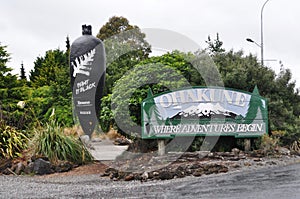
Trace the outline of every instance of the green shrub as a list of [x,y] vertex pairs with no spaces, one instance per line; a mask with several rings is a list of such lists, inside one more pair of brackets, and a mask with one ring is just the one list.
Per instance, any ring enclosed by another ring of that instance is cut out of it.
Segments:
[[31,128],[37,120],[33,111],[33,108],[29,107],[26,101],[25,102],[25,107],[23,108],[17,106],[17,102],[8,103],[0,105],[0,113],[1,119],[5,121],[5,124],[15,128],[19,130],[27,130]]
[[18,101],[27,99],[30,94],[31,94],[33,89],[23,86],[25,87],[16,87],[8,90],[8,98],[13,99]]
[[4,100],[8,98],[8,90],[10,89],[4,88],[5,89],[1,88],[0,91],[0,100]]
[[274,136],[270,136],[266,134],[261,137],[261,145],[260,147],[263,152],[268,155],[269,154],[270,154],[274,153],[275,149],[279,146],[279,138],[278,138]]
[[[300,119],[296,119],[295,122],[297,124],[291,125],[287,125],[285,132],[285,134],[280,137],[280,144],[283,146],[291,146],[294,142],[299,140],[300,138]],[[273,132],[272,133],[273,135]]]
[[210,136],[205,137],[203,136],[196,136],[189,149],[191,151],[197,151],[201,150],[206,151],[228,152],[232,150],[233,148],[237,147],[237,142],[239,141],[232,136],[222,136],[218,137]]
[[100,121],[100,123],[101,128],[104,132],[108,132],[110,129],[112,125],[113,127],[114,121],[113,114],[111,108],[111,94],[107,95],[109,96],[104,96],[101,101]]
[[27,147],[27,143],[28,139],[26,135],[12,127],[7,125],[4,121],[5,120],[0,120],[0,158],[12,158],[21,156],[21,152]]
[[50,123],[47,123],[44,128],[36,129],[35,135],[32,141],[32,145],[34,149],[34,155],[40,155],[48,157],[51,162],[55,164],[60,161],[67,161],[71,162],[75,164],[84,164],[92,161],[94,159],[90,153],[79,139],[75,137],[70,135],[68,136],[63,133],[63,128],[54,121],[50,121]]
[[203,144],[205,137],[199,136],[195,137],[195,138],[190,147],[189,150],[193,152],[198,151],[200,151],[201,147]]

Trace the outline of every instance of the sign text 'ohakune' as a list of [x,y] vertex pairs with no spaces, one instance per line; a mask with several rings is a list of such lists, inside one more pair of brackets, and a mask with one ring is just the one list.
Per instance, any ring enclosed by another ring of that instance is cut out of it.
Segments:
[[185,136],[190,135],[195,136],[199,135],[206,136],[224,136],[247,137],[257,137],[262,135],[267,132],[268,125],[267,108],[266,100],[260,96],[256,86],[253,93],[244,92],[226,88],[215,87],[211,88],[196,87],[164,93],[154,96],[150,94],[142,103],[142,138],[167,138],[173,136]]

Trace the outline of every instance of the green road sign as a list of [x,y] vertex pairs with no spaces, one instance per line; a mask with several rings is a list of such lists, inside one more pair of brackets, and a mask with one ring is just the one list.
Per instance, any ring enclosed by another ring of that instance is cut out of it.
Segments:
[[141,112],[142,110],[142,138],[146,139],[169,138],[176,136],[234,136],[238,138],[259,137],[268,132],[268,118],[267,103],[265,99],[260,96],[256,86],[252,93],[227,88],[213,87],[194,87],[159,94],[153,96],[150,89],[147,97],[142,103]]

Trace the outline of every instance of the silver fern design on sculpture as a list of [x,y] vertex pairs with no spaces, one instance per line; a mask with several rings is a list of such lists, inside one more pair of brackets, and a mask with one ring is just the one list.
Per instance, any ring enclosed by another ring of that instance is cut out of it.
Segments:
[[94,58],[96,50],[94,47],[94,49],[85,54],[80,56],[75,59],[75,61],[72,61],[72,65],[74,70],[73,73],[73,77],[76,77],[78,73],[79,74],[82,74],[88,76],[90,76],[90,71],[93,69],[89,66],[91,66],[93,61],[94,61]]

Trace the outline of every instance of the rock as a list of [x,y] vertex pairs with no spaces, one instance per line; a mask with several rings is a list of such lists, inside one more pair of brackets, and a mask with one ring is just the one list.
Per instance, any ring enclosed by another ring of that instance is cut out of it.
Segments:
[[178,166],[176,169],[176,171],[184,171],[185,169],[184,170],[183,166]]
[[205,165],[204,170],[204,172],[206,175],[213,174],[228,172],[228,168],[226,166],[219,164],[211,164],[209,165]]
[[226,167],[224,166],[218,170],[218,173],[226,173],[230,170]]
[[22,171],[23,172],[25,169],[25,165],[21,162],[17,163],[17,164],[14,172],[18,175],[20,175]]
[[240,159],[240,157],[236,156],[228,158],[228,160],[233,161],[239,161]]
[[111,168],[108,168],[104,171],[106,172],[104,173],[109,175],[111,173],[119,172],[115,169],[110,167]]
[[219,152],[218,155],[225,157],[233,157],[236,155],[230,152]]
[[191,164],[193,165],[188,165],[187,168],[190,169],[197,169],[201,167],[199,164]]
[[202,166],[204,171],[206,171],[210,169],[211,165],[207,164],[205,164]]
[[91,143],[90,137],[87,135],[84,135],[80,136],[80,139],[83,144],[88,148],[94,150],[94,148]]
[[42,159],[46,161],[49,161],[48,157],[44,156],[37,155],[33,155],[31,158],[31,162],[33,162],[37,160],[38,159]]
[[12,165],[12,160],[10,159],[6,160],[6,159],[2,160],[0,162],[0,172],[2,172],[6,169],[11,167]]
[[113,179],[118,177],[119,175],[118,170],[117,170],[113,168],[109,168],[105,170],[105,173],[101,176],[109,176],[110,179]]
[[130,172],[118,171],[118,176],[116,176],[119,180],[124,179],[125,179],[125,177],[131,174]]
[[197,151],[196,153],[198,154],[198,158],[201,158],[199,159],[206,157],[210,154],[210,151]]
[[207,157],[211,158],[215,157],[215,154],[211,152],[207,154]]
[[224,156],[223,158],[224,153],[222,152],[215,152],[213,153],[208,153],[207,156],[209,158],[215,160],[215,159],[224,160]]
[[101,138],[92,138],[91,141],[94,142],[102,142]]
[[114,142],[115,145],[128,145],[132,143],[127,139],[123,137],[121,138],[116,138]]
[[194,172],[192,175],[196,177],[198,177],[202,176],[205,172],[202,168],[200,169],[198,169],[195,171]]
[[105,173],[100,174],[100,177],[105,177],[109,176],[109,173],[103,172]]
[[193,172],[193,170],[188,168],[187,168],[185,172],[186,172],[187,175],[191,175]]
[[180,177],[178,178],[182,178],[185,177],[186,173],[184,168],[181,166],[179,166],[175,171],[175,176]]
[[159,179],[163,180],[167,180],[175,178],[174,177],[173,173],[169,171],[161,171],[159,174]]
[[119,174],[118,176],[118,172],[114,173],[110,173],[109,177],[111,178],[109,179],[113,179],[113,180],[118,178]]
[[263,152],[261,151],[251,151],[253,152],[249,152],[250,157],[253,157],[260,158],[264,157]]
[[185,177],[186,176],[186,172],[182,171],[176,171],[175,174],[176,177],[181,178]]
[[43,159],[40,158],[34,161],[33,170],[34,173],[39,175],[43,175],[52,173],[51,167],[51,163],[48,161],[43,160]]
[[153,179],[154,177],[153,172],[148,172],[148,179]]
[[237,156],[240,158],[238,159],[246,159],[248,158],[244,155],[239,154],[241,155]]
[[249,167],[249,166],[253,165],[249,162],[245,162],[244,165],[245,166]]
[[124,180],[127,181],[131,181],[135,179],[133,178],[135,178],[133,174],[131,174],[133,173],[129,174],[126,176],[125,176]]
[[140,174],[134,174],[134,179],[136,180],[143,181]]
[[291,153],[289,149],[282,147],[280,147],[276,149],[279,154],[284,155],[290,155]]
[[159,176],[159,172],[155,171],[153,172],[153,176]]
[[90,142],[90,137],[87,135],[82,135],[81,134],[80,139],[84,144],[89,144]]
[[219,172],[219,168],[215,166],[210,167],[208,170],[205,170],[205,174],[207,175],[215,173],[218,173]]
[[232,152],[235,156],[238,156],[240,152],[240,150],[236,148],[234,148],[233,147]]
[[60,162],[59,164],[55,166],[55,172],[65,172],[70,171],[73,167],[73,166],[70,162],[64,161],[65,162]]
[[146,180],[150,177],[149,176],[148,172],[145,171],[141,176],[142,180]]
[[262,158],[253,158],[254,163],[255,162],[259,162],[262,161]]
[[238,164],[234,164],[233,163],[232,168],[240,168],[242,166]]
[[31,162],[25,167],[24,172],[27,174],[32,174],[33,172],[34,164],[35,163]]

